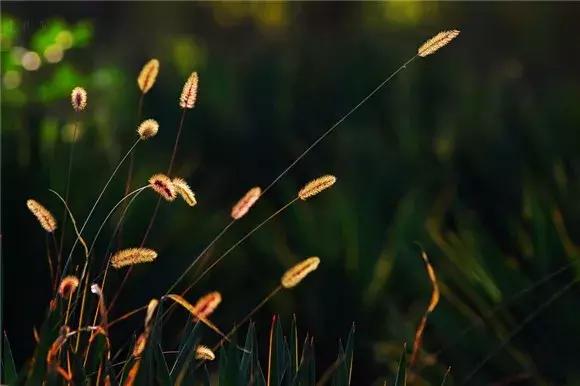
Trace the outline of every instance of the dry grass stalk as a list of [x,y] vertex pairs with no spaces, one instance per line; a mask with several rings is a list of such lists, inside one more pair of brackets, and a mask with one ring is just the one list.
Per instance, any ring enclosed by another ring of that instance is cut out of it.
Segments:
[[231,217],[236,220],[240,219],[246,214],[259,198],[261,194],[261,187],[254,187],[247,192],[233,207],[231,211]]
[[191,189],[185,180],[181,178],[174,178],[172,181],[176,191],[183,199],[188,205],[192,207],[196,205],[197,203],[194,192]]
[[300,283],[309,273],[317,269],[320,262],[319,257],[310,257],[295,265],[289,269],[285,272],[281,279],[281,285],[285,288],[290,288],[294,287]]
[[195,359],[200,360],[205,360],[212,361],[215,359],[215,355],[213,351],[208,347],[203,345],[198,345],[196,348],[195,355]]
[[141,140],[146,140],[156,135],[158,131],[159,127],[159,125],[157,121],[153,119],[148,119],[144,121],[138,126],[137,133],[138,133]]
[[229,341],[225,334],[206,317],[212,312],[207,313],[209,310],[213,311],[221,301],[221,294],[219,298],[214,295],[210,298],[207,296],[214,294],[218,294],[220,293],[214,292],[203,297],[197,302],[195,306],[192,305],[179,295],[173,293],[165,296],[177,303],[187,310],[194,318],[194,320],[199,320],[215,332],[225,339]]
[[429,315],[435,310],[440,298],[440,293],[435,272],[430,262],[426,253],[422,252],[421,256],[425,264],[426,270],[433,288],[429,304],[416,330],[414,339],[412,355],[409,363],[412,368],[418,358],[419,352],[422,345],[422,341],[424,332]]
[[449,30],[440,32],[420,46],[418,50],[418,56],[423,57],[427,56],[432,54],[449,43],[460,34],[460,30]]
[[157,299],[151,299],[149,303],[148,303],[145,320],[144,324],[146,329],[150,325],[154,312],[156,309],[159,303]]
[[85,89],[81,87],[76,87],[72,90],[71,95],[71,104],[74,110],[78,112],[85,110],[85,109],[87,105],[87,93]]
[[180,96],[180,102],[179,104],[181,108],[186,109],[192,109],[195,105],[197,97],[198,83],[198,76],[197,72],[193,72],[189,77],[184,85],[182,92]]
[[299,191],[298,196],[300,199],[305,200],[318,194],[324,190],[332,186],[336,181],[336,177],[332,175],[325,175],[315,179],[306,184],[303,188]]
[[151,187],[167,201],[174,201],[177,196],[176,190],[174,185],[171,179],[167,176],[163,174],[156,174],[151,177],[148,181]]
[[68,299],[73,295],[77,288],[79,284],[79,280],[76,276],[67,276],[63,278],[60,284],[59,283],[58,294],[63,298]]
[[111,263],[113,267],[118,269],[127,266],[154,261],[157,257],[157,252],[151,249],[145,248],[130,248],[128,249],[120,250],[113,255],[111,259]]
[[143,94],[147,93],[153,86],[156,80],[159,71],[159,67],[160,63],[157,59],[152,59],[146,63],[143,67],[137,79],[137,83],[139,87]]
[[54,232],[57,228],[57,223],[54,217],[51,212],[35,200],[29,199],[26,203],[28,208],[37,219],[44,230],[50,233]]

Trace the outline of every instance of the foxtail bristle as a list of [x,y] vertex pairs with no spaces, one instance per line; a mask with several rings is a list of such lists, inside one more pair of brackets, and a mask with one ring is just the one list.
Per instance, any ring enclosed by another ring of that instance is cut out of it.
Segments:
[[124,249],[117,252],[113,255],[111,259],[111,263],[113,267],[118,269],[126,266],[149,262],[154,261],[157,257],[157,252],[151,249],[145,248],[130,248],[128,249]]
[[332,186],[336,181],[336,177],[332,175],[325,175],[315,179],[306,184],[303,188],[299,191],[298,196],[300,199],[305,200],[309,198],[318,194],[324,190]]
[[181,178],[174,178],[172,181],[176,191],[183,199],[189,206],[195,206],[197,203],[194,192],[191,189],[185,180]]
[[137,79],[138,85],[143,94],[147,93],[152,87],[154,84],[159,71],[159,67],[160,63],[157,59],[152,59],[146,63],[143,67]]
[[151,187],[167,201],[174,201],[177,195],[175,187],[173,183],[170,178],[163,174],[156,174],[151,177],[148,181]]
[[72,90],[71,95],[71,103],[74,110],[78,112],[82,111],[86,108],[87,104],[87,93],[85,89],[81,87],[76,87]]
[[37,219],[44,230],[50,233],[54,232],[57,227],[57,223],[54,217],[51,212],[35,200],[29,199],[27,202],[27,207]]
[[418,50],[418,56],[423,57],[427,56],[432,54],[449,43],[460,34],[460,30],[449,30],[440,32],[420,46]]
[[144,121],[138,126],[137,133],[138,133],[141,140],[146,140],[156,135],[158,131],[159,127],[159,125],[157,121],[153,119],[148,119]]
[[195,355],[195,359],[200,360],[205,360],[212,361],[215,359],[215,355],[213,351],[208,347],[203,345],[198,345],[196,348]]
[[195,105],[197,97],[198,83],[198,76],[197,72],[193,72],[188,79],[184,85],[180,98],[180,102],[179,104],[181,108],[186,109],[192,109]]
[[61,297],[67,299],[74,294],[79,284],[79,279],[75,276],[68,276],[64,277],[59,285],[58,292]]
[[233,207],[231,211],[231,217],[236,220],[237,220],[244,216],[255,203],[259,198],[261,194],[261,187],[254,187],[247,192]]
[[281,283],[284,288],[290,288],[294,287],[300,283],[309,273],[317,269],[320,262],[319,257],[310,257],[295,265],[289,269],[285,272],[281,279]]

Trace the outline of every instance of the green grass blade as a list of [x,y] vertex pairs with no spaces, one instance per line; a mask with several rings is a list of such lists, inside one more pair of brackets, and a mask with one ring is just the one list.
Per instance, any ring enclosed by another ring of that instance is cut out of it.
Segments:
[[15,384],[17,380],[17,372],[15,364],[6,332],[4,332],[3,341],[3,349],[2,364],[1,368],[2,372],[2,382],[5,384]]

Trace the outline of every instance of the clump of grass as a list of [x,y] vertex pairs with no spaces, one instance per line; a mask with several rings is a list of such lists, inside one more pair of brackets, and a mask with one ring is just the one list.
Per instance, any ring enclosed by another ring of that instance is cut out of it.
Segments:
[[[109,323],[108,315],[128,278],[133,267],[142,263],[154,263],[158,252],[144,246],[155,219],[161,199],[173,202],[179,194],[189,206],[196,206],[196,196],[184,179],[171,177],[186,113],[196,106],[199,80],[197,72],[192,72],[183,86],[179,99],[179,106],[182,110],[167,172],[153,175],[145,186],[129,192],[133,163],[133,152],[139,142],[152,139],[158,133],[159,125],[153,118],[141,122],[137,129],[138,138],[116,165],[97,197],[79,230],[68,204],[68,176],[65,198],[53,191],[62,201],[75,229],[75,239],[62,270],[57,269],[55,279],[60,276],[60,283],[49,306],[46,319],[38,334],[38,344],[32,360],[22,371],[18,378],[6,381],[34,385],[47,383],[56,384],[100,384],[149,385],[153,379],[164,380],[163,384],[188,384],[201,375],[195,370],[204,366],[206,384],[210,384],[205,362],[215,360],[214,351],[232,338],[238,328],[247,322],[275,295],[283,289],[292,289],[319,267],[319,257],[310,257],[290,268],[281,277],[280,284],[267,295],[226,335],[209,319],[222,301],[221,292],[215,291],[202,297],[192,305],[184,296],[213,268],[257,231],[296,202],[312,198],[335,184],[336,176],[325,175],[308,182],[288,202],[255,226],[218,257],[179,294],[172,292],[203,254],[216,243],[235,222],[246,217],[259,198],[267,192],[309,152],[415,58],[432,54],[456,37],[459,31],[452,30],[440,33],[420,47],[417,54],[403,64],[319,137],[264,189],[257,187],[250,189],[230,210],[231,221],[202,251],[163,296]],[[262,371],[258,355],[254,325],[249,325],[244,346],[232,344],[220,350],[220,384],[247,384],[251,381],[261,385],[314,385],[316,377],[314,369],[313,339],[307,335],[299,358],[296,321],[293,322],[290,344],[284,337],[279,319],[274,316],[271,327],[266,376]],[[111,240],[121,226],[125,212],[142,191],[150,188],[160,195],[139,247],[121,249],[110,257],[106,254],[104,271],[93,266],[95,242],[108,219],[129,198]],[[190,330],[170,370],[160,337],[166,316],[173,305],[178,305],[187,310],[193,323],[189,323]],[[125,194],[109,212],[94,236],[89,248],[85,242],[85,231],[103,195],[121,166],[129,156],[131,160]],[[146,311],[143,330],[132,345],[120,371],[115,370],[108,329],[142,310]],[[352,373],[354,326],[345,346],[340,345],[338,359],[320,379],[323,384],[330,376],[337,385],[349,385]],[[156,58],[146,63],[136,80],[141,94],[138,109],[138,121],[141,121],[143,98],[155,84],[160,65]],[[28,200],[27,205],[46,231],[53,234],[57,228],[56,218],[35,200]],[[109,264],[117,269],[129,267],[108,308],[105,303],[106,296],[111,290],[105,285]],[[87,108],[87,91],[77,86],[71,93],[71,104],[77,113]],[[214,349],[199,344],[202,325],[219,334],[220,340]],[[434,287],[432,298],[424,318],[434,310],[440,298],[434,272],[425,255],[427,270]],[[80,242],[85,253],[74,269],[81,274],[72,275],[71,266],[76,259],[75,248]],[[405,384],[405,350],[401,358],[396,384]],[[87,300],[88,289],[99,298],[96,304]],[[419,346],[425,323],[414,339]],[[90,323],[84,315],[92,310],[95,315]],[[64,237],[54,248],[63,251]],[[173,301],[165,313],[163,309],[166,300]],[[413,359],[418,351],[418,346],[413,351]],[[194,360],[197,368],[190,371]],[[75,343],[69,342],[74,335]],[[241,350],[235,354],[230,350]],[[102,277],[101,284],[96,283]]]

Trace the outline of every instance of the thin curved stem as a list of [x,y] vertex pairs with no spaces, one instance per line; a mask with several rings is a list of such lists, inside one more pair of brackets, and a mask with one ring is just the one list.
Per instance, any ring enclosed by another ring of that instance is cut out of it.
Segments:
[[[124,156],[118,163],[105,185],[102,189],[98,196],[82,226],[79,233],[82,234],[95,209],[107,188],[119,169],[126,159],[129,156],[140,141],[139,137],[132,146]],[[62,275],[66,274],[66,269],[71,260],[75,248],[79,240],[78,236],[72,247],[64,267],[63,270]]]
[[297,197],[292,200],[279,209],[247,233],[231,247],[227,250],[206,269],[202,273],[188,288],[184,291],[182,296],[184,295],[197,283],[213,268],[254,233],[271,220],[286,209],[296,202],[299,198]]
[[104,226],[108,220],[114,212],[118,207],[120,205],[129,197],[134,196],[132,200],[136,198],[141,192],[150,187],[150,185],[145,185],[145,186],[138,188],[127,194],[120,200],[117,203],[109,212],[105,218],[101,223],[97,231],[89,248],[89,256],[92,251],[95,245],[97,239]]
[[285,169],[262,191],[261,196],[267,192],[305,156],[314,148],[337,127],[342,123],[353,113],[357,110],[367,101],[382,88],[393,78],[415,59],[416,59],[417,55],[415,55],[404,63],[390,75],[386,78],[374,89],[357,104],[337,121],[305,150]]
[[225,226],[222,230],[198,255],[171,286],[166,292],[168,295],[175,287],[189,272],[195,265],[205,254],[209,250],[227,231],[235,222],[237,220],[233,219],[232,221]]
[[464,379],[462,383],[464,384],[471,380],[475,374],[484,367],[486,363],[502,350],[503,350],[508,343],[529,323],[541,313],[573,287],[580,279],[576,278],[551,295],[546,301],[541,304],[531,313],[517,326],[510,332],[508,336],[501,341],[500,345],[479,362],[469,374]]
[[[71,181],[72,166],[74,157],[74,150],[77,138],[78,130],[80,122],[78,119],[75,123],[73,139],[69,152],[69,157],[67,169],[67,176],[65,184],[64,198],[67,203],[69,199],[69,193]],[[67,212],[66,208],[63,208],[63,217],[61,231],[60,244],[58,252],[57,272],[56,275],[58,278],[61,262],[64,243],[65,231],[67,223]]]

